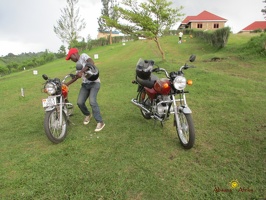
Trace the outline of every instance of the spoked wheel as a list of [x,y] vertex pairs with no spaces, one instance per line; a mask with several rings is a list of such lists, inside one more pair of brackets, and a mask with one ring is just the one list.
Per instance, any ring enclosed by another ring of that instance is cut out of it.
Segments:
[[[195,140],[195,133],[194,126],[192,118],[193,117],[189,114],[185,114],[181,112],[178,112],[177,117],[178,115],[178,118],[176,121],[176,116],[174,121],[176,128],[177,134],[180,140],[180,142],[185,149],[189,149],[193,147]],[[178,127],[178,126],[177,120],[180,122],[180,127]]]
[[[148,96],[144,90],[142,90],[141,92],[140,90],[139,96],[139,100],[138,98],[139,103],[144,104],[145,108],[149,109],[151,105],[151,102],[149,98],[148,97]],[[148,113],[144,110],[140,109],[142,116],[146,119],[151,119],[151,117],[149,113]]]
[[44,126],[45,132],[48,138],[51,142],[56,143],[56,144],[61,142],[65,139],[67,132],[67,118],[65,113],[63,111],[62,114],[62,123],[60,126],[60,114],[56,109],[49,111],[46,112],[44,122]]

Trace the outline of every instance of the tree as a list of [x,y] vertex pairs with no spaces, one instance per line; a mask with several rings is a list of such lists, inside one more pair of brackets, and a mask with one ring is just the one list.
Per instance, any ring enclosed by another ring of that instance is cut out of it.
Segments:
[[117,0],[101,0],[101,1],[103,5],[103,9],[101,11],[101,15],[99,19],[98,17],[98,24],[99,26],[98,31],[101,32],[109,32],[109,41],[111,45],[112,43],[112,35],[113,27],[108,25],[107,24],[105,18],[106,17],[107,17],[115,21],[119,20],[118,19],[118,16],[116,10],[113,8],[118,5],[116,1]]
[[[260,11],[264,14],[262,15],[265,15],[266,15],[266,11],[266,6],[263,7],[265,8]],[[265,3],[266,3],[266,0],[262,1]],[[266,16],[265,17],[266,20]]]
[[60,18],[57,22],[57,26],[54,26],[54,31],[59,38],[60,38],[63,43],[66,42],[70,47],[71,42],[76,40],[80,38],[79,33],[79,32],[83,30],[86,26],[85,20],[80,18],[79,13],[79,9],[77,8],[76,10],[76,4],[77,4],[79,0],[67,0],[67,5],[65,8],[61,9],[61,13],[62,13]]
[[116,6],[115,9],[117,11],[119,18],[123,21],[117,21],[110,18],[105,17],[108,26],[114,27],[126,34],[129,34],[138,37],[143,37],[147,39],[151,39],[155,41],[164,61],[165,55],[159,41],[159,37],[162,36],[164,30],[175,25],[180,19],[179,17],[184,16],[180,12],[183,8],[182,6],[178,8],[171,8],[172,3],[165,0],[148,0],[145,2],[138,4],[137,0],[125,0],[121,3],[125,6],[121,7]]
[[57,58],[60,58],[65,57],[66,53],[66,47],[63,45],[61,45],[59,49],[57,54],[56,55]]

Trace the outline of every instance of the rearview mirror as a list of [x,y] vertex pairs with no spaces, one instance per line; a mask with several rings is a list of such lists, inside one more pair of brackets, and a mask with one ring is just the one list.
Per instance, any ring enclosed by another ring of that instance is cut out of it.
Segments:
[[196,58],[196,57],[197,56],[192,54],[189,59],[190,62],[194,62]]
[[45,74],[42,75],[42,76],[44,80],[47,80],[48,78],[49,77]]

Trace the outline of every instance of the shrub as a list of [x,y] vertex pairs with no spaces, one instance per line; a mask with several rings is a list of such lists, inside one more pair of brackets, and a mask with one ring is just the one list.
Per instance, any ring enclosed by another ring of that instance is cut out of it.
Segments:
[[186,30],[187,35],[188,34],[192,34],[195,37],[199,37],[203,39],[207,42],[211,44],[211,45],[219,48],[223,48],[227,44],[229,37],[230,33],[230,29],[229,27],[225,27],[214,31],[206,31],[196,30],[190,29],[192,30]]
[[254,53],[259,54],[266,56],[266,33],[263,33],[258,36],[252,37],[249,42],[245,45],[244,44],[243,50],[250,53],[250,54]]

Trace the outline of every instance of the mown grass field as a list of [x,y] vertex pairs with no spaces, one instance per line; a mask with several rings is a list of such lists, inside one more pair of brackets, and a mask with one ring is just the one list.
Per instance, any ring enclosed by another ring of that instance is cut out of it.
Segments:
[[[44,82],[40,75],[46,73],[49,77],[62,77],[75,69],[75,63],[61,59],[37,68],[39,75],[33,75],[32,69],[0,78],[0,97],[1,101],[0,124],[0,174],[0,199],[95,199],[99,200],[112,199],[144,200],[201,199],[265,199],[265,156],[266,110],[265,105],[266,71],[265,58],[243,53],[238,47],[249,40],[248,36],[232,35],[226,48],[218,51],[198,39],[184,36],[185,42],[179,45],[177,36],[162,37],[162,46],[166,53],[167,62],[161,62],[161,58],[153,41],[127,42],[124,46],[120,44],[94,49],[87,53],[91,56],[98,54],[99,58],[96,63],[100,70],[101,89],[98,95],[98,100],[106,127],[99,133],[94,133],[96,123],[93,119],[88,126],[83,125],[83,117],[77,106],[71,119],[67,137],[63,143],[56,145],[51,143],[45,136],[43,126],[44,112],[40,100],[47,97],[41,90]],[[188,88],[190,92],[187,96],[188,103],[193,112],[193,116],[196,132],[195,146],[189,150],[184,150],[179,143],[173,124],[172,117],[163,127],[151,120],[147,121],[141,115],[139,110],[130,101],[136,94],[136,85],[131,84],[135,74],[135,65],[139,58],[152,59],[162,67],[170,71],[176,70],[187,61],[190,54],[197,54],[197,59],[194,64],[198,68],[186,70],[186,77],[193,80],[194,85]],[[69,100],[75,104],[81,81],[70,86]],[[237,188],[232,188],[232,182],[238,183]],[[25,97],[21,97],[21,87],[25,92]],[[215,62],[210,61],[215,57],[221,58]]]

